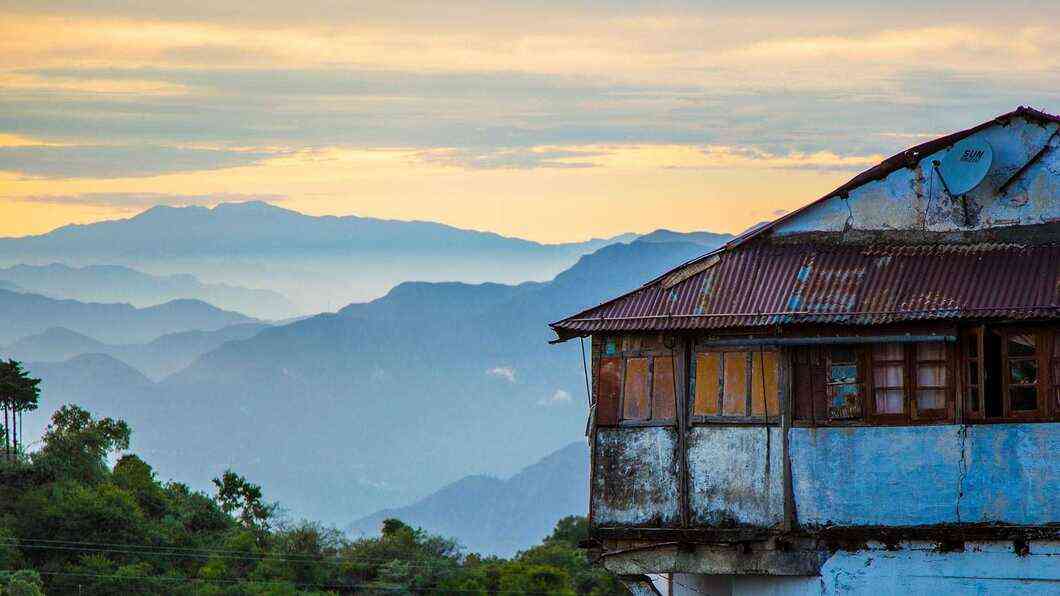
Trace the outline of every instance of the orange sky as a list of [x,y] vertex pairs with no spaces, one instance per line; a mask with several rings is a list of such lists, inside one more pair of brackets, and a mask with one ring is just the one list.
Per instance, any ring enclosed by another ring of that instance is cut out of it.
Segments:
[[1060,105],[1060,41],[1044,23],[1060,14],[1054,5],[969,6],[921,15],[902,2],[879,6],[823,1],[792,4],[603,2],[588,8],[562,3],[339,3],[311,0],[296,5],[280,1],[187,3],[70,0],[43,8],[39,2],[6,2],[0,13],[0,235],[38,234],[61,225],[127,216],[156,204],[204,204],[260,198],[303,212],[430,220],[550,242],[657,229],[737,231],[813,200],[884,157],[934,135],[963,128],[1025,103],[1055,111]]

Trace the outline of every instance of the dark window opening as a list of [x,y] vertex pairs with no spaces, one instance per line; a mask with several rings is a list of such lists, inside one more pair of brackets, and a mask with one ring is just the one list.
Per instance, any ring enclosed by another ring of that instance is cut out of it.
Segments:
[[863,386],[859,363],[860,355],[859,351],[848,347],[834,347],[829,350],[826,375],[827,374],[826,388],[828,403],[828,418],[835,420],[846,420],[860,418],[863,410],[862,406]]
[[986,416],[995,418],[1004,416],[1004,406],[1001,385],[1002,387],[1001,337],[995,333],[983,333],[983,349],[981,362],[983,367],[983,392]]

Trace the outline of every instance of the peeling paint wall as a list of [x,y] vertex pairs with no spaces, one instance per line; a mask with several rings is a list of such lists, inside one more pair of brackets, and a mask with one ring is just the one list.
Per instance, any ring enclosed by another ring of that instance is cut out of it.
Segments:
[[[848,197],[832,197],[777,226],[774,234],[781,236],[812,232],[839,232],[849,228],[856,230],[918,230],[937,232],[984,229],[998,226],[1043,224],[1060,217],[1060,135],[1054,136],[1060,126],[1056,123],[1042,124],[1014,117],[1007,125],[997,124],[971,135],[971,139],[985,139],[991,144],[994,154],[993,163],[984,181],[966,195],[970,225],[966,225],[961,201],[948,196],[932,164],[946,155],[946,149],[925,156],[912,168],[901,168],[880,180],[869,182],[851,191]],[[1051,149],[1016,179],[1002,196],[999,191],[1006,181],[1043,148],[1048,143]]]
[[790,452],[796,516],[800,525],[895,526],[996,522],[1029,525],[1056,523],[1060,520],[1060,423],[959,426],[953,425],[932,426],[790,429]]
[[691,428],[688,438],[688,464],[690,481],[689,502],[693,526],[731,527],[744,525],[777,527],[784,522],[784,462],[782,429],[770,428],[768,442],[765,427],[743,427],[713,426]]
[[597,430],[591,511],[595,526],[664,527],[677,527],[681,518],[679,503],[677,439],[675,429],[668,427],[644,427],[640,428],[601,428]]
[[1060,542],[1032,542],[1030,555],[1017,557],[1009,543],[971,544],[964,552],[946,553],[935,552],[930,545],[911,544],[896,552],[877,549],[834,553],[823,565],[820,577],[773,577],[750,575],[709,575],[675,574],[673,580],[673,596],[734,596],[767,595],[775,596],[902,595],[929,594],[1051,595],[1060,594]]

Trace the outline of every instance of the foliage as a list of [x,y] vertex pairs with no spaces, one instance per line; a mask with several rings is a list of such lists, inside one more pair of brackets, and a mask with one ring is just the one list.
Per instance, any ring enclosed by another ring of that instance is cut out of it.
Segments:
[[20,450],[20,421],[23,412],[36,410],[38,406],[40,393],[39,389],[40,379],[30,377],[19,362],[10,359],[6,361],[0,361],[0,407],[4,414],[3,430],[4,438],[4,452],[9,459]]
[[0,470],[0,596],[28,596],[46,593],[105,595],[134,593],[222,596],[332,594],[477,594],[493,596],[521,594],[593,595],[626,594],[625,587],[590,563],[577,544],[588,536],[584,518],[563,518],[545,541],[509,560],[464,553],[456,541],[431,534],[392,518],[383,522],[380,537],[351,540],[338,531],[309,521],[293,522],[275,517],[277,506],[266,502],[261,487],[230,470],[213,480],[216,491],[214,499],[179,483],[161,483],[152,467],[135,455],[123,454],[111,468],[106,457],[128,448],[131,432],[123,420],[97,419],[78,406],[65,406],[54,413],[40,449],[28,459],[5,463]]

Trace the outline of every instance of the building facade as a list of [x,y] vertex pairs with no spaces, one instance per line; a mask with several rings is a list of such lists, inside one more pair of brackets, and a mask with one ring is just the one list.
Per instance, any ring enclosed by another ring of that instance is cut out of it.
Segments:
[[[1021,107],[979,126],[911,148],[864,172],[820,200],[755,230],[624,295],[552,324],[559,341],[591,337],[591,444],[590,553],[601,565],[625,577],[635,593],[710,594],[1060,594],[1060,248],[1060,117]],[[667,578],[663,589],[647,580],[655,573]]]

